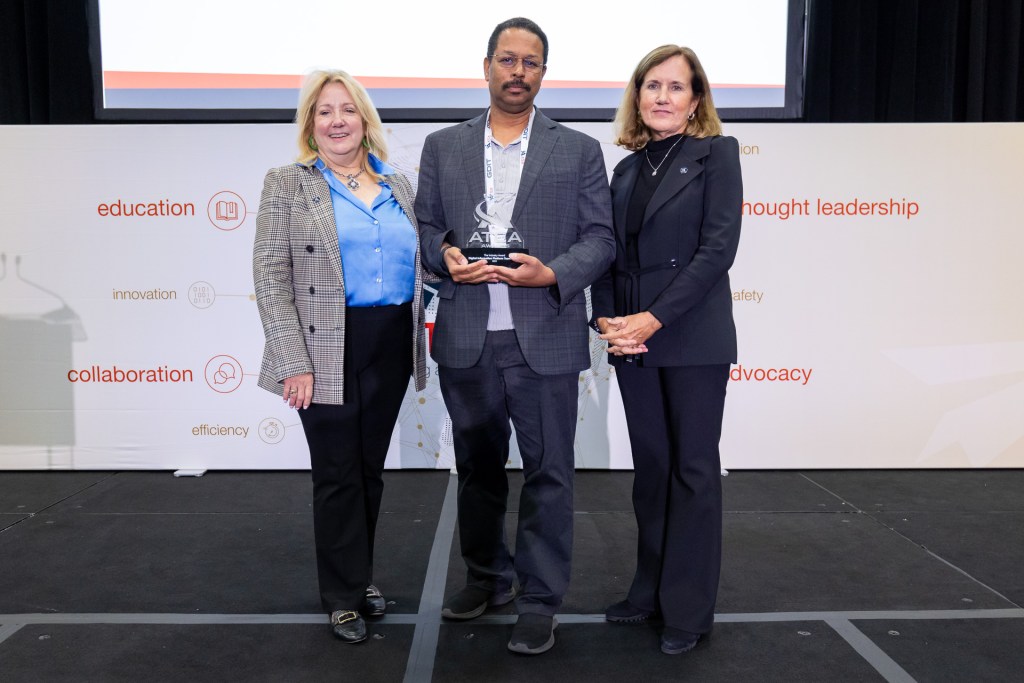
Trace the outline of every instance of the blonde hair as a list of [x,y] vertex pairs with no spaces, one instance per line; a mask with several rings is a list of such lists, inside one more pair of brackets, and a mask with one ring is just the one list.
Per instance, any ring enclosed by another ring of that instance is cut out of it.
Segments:
[[307,76],[300,92],[295,121],[298,127],[298,162],[306,164],[313,162],[318,157],[318,151],[313,144],[314,113],[317,101],[324,87],[331,83],[338,83],[344,86],[350,95],[362,121],[364,134],[362,145],[361,164],[369,176],[378,177],[367,161],[366,151],[371,152],[382,161],[387,161],[387,150],[383,126],[379,115],[364,87],[347,73],[340,70],[317,70]]
[[663,45],[649,52],[637,65],[626,88],[614,119],[615,137],[614,143],[632,151],[643,148],[652,137],[651,131],[643,121],[638,110],[639,94],[647,73],[653,68],[674,57],[681,56],[688,62],[692,72],[691,90],[700,98],[693,119],[689,120],[684,131],[686,135],[699,138],[723,134],[721,123],[713,102],[710,83],[698,58],[691,48],[673,45]]

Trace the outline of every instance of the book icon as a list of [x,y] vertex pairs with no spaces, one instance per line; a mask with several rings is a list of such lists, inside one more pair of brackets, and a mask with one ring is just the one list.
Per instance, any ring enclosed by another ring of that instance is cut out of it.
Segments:
[[218,201],[215,206],[216,220],[231,221],[237,220],[239,215],[239,210],[238,203],[233,201]]
[[212,225],[218,230],[227,231],[235,230],[243,224],[247,216],[247,207],[241,196],[229,190],[223,190],[212,196],[207,205],[207,215]]

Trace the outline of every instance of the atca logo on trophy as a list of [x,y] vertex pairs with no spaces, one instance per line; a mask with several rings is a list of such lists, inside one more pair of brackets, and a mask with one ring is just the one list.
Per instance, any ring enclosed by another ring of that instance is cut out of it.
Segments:
[[517,269],[521,264],[511,260],[508,256],[513,253],[529,253],[520,234],[510,221],[499,218],[498,206],[492,206],[490,213],[487,208],[486,199],[475,207],[475,217],[477,221],[477,227],[471,234],[462,252],[469,262],[485,260],[492,264]]

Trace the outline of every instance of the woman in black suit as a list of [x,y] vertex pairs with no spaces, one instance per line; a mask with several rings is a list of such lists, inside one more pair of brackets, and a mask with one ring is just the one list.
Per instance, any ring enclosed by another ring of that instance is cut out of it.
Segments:
[[616,116],[616,143],[634,152],[615,167],[611,185],[618,252],[611,270],[592,287],[593,325],[606,341],[623,399],[635,470],[633,500],[638,526],[637,571],[626,599],[607,608],[608,621],[639,624],[660,615],[664,621],[660,649],[670,655],[689,651],[712,630],[721,561],[722,509],[719,444],[730,364],[736,361],[736,339],[728,270],[734,260],[740,235],[742,187],[737,140],[723,135],[707,78],[697,56],[689,49],[668,44],[652,51],[636,66]]

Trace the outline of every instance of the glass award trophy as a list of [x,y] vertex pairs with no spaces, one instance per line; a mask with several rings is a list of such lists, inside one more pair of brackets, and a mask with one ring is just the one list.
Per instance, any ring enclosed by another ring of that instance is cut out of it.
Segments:
[[475,217],[476,227],[472,232],[468,241],[461,251],[470,263],[485,259],[490,264],[517,269],[521,264],[509,259],[511,253],[529,253],[519,232],[512,224],[510,218],[515,200],[515,194],[498,195],[488,204],[486,199],[475,207]]

